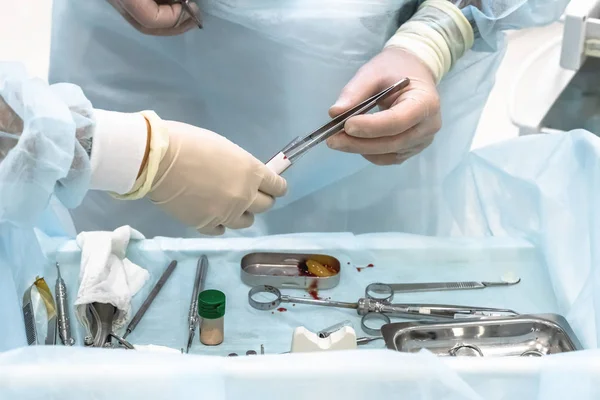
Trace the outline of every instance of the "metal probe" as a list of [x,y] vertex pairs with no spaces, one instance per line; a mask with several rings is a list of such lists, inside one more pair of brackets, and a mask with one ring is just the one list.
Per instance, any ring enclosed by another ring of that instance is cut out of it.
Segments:
[[189,353],[195,333],[196,326],[199,322],[199,319],[197,311],[198,295],[204,288],[208,266],[208,259],[204,254],[198,261],[196,274],[193,289],[188,319],[189,327],[188,339],[186,353]]
[[122,339],[124,339],[135,329],[137,325],[143,317],[154,300],[171,275],[177,264],[177,260],[173,260],[168,266],[148,296],[127,327]]
[[55,295],[57,310],[57,317],[59,335],[63,344],[67,346],[71,346],[74,345],[75,341],[71,335],[70,323],[68,313],[67,289],[64,281],[61,276],[59,264],[57,261],[56,265],[57,271],[57,278],[55,286]]

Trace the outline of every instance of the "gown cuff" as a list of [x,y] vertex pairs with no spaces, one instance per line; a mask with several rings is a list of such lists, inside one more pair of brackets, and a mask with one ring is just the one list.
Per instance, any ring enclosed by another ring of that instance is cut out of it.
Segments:
[[143,160],[147,144],[147,126],[145,118],[140,113],[122,113],[95,109],[96,124],[90,161],[91,165],[91,180],[90,189],[112,192],[119,194],[125,194],[133,188]]

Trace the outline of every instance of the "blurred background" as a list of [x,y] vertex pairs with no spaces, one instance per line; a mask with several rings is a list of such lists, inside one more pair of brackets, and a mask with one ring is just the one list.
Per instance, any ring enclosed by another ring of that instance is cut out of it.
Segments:
[[[515,137],[519,135],[519,124],[522,132],[529,130],[531,126],[536,127],[549,109],[557,96],[557,93],[537,93],[548,83],[572,78],[573,74],[560,69],[558,64],[563,28],[563,23],[556,23],[546,27],[512,32],[508,32],[509,42],[508,51],[501,67],[497,73],[495,87],[484,111],[473,146],[474,148]],[[30,73],[46,78],[48,69],[48,60],[50,48],[51,0],[34,0],[24,1],[0,0],[2,12],[0,16],[0,47],[2,51],[1,60],[18,60],[25,63]],[[540,69],[545,71],[548,76],[539,77]],[[536,79],[528,78],[528,73],[533,75]],[[550,91],[556,92],[559,88]]]

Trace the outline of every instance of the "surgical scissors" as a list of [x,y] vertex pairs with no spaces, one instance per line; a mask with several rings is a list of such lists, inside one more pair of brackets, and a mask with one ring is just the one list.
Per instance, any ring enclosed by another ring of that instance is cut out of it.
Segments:
[[[372,320],[379,319],[386,323],[390,322],[389,317],[394,317],[412,319],[449,319],[469,317],[486,317],[507,315],[511,316],[518,315],[515,311],[507,309],[437,304],[393,304],[386,301],[368,298],[361,298],[356,302],[344,302],[294,297],[283,295],[277,288],[270,286],[256,286],[249,291],[248,296],[249,304],[254,308],[260,310],[271,310],[276,308],[282,303],[291,303],[322,306],[339,308],[354,309],[362,317],[361,324],[362,330],[369,334],[377,333],[378,329],[370,328],[367,322]],[[265,294],[272,298],[265,301],[255,299],[260,294]]]
[[405,88],[409,85],[410,81],[408,78],[404,78],[382,91],[343,113],[333,119],[313,132],[303,138],[297,137],[281,150],[266,163],[267,167],[277,174],[281,174],[286,170],[304,154],[317,145],[342,130],[347,120],[354,116],[368,112],[383,100]]

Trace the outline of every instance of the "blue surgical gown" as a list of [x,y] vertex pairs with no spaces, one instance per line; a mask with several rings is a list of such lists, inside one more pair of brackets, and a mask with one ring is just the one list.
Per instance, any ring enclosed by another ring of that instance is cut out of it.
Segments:
[[[95,107],[128,112],[153,108],[162,118],[181,121],[212,130],[227,137],[265,162],[293,138],[311,131],[328,120],[327,111],[356,70],[378,52],[399,26],[415,12],[418,2],[403,0],[296,0],[281,2],[266,0],[208,0],[199,2],[205,21],[205,28],[174,37],[145,36],[134,29],[105,1],[54,0],[50,81],[66,81],[80,85]],[[439,86],[442,108],[443,126],[432,146],[400,166],[380,167],[371,165],[360,156],[332,151],[322,144],[286,172],[290,192],[272,211],[259,217],[253,227],[229,235],[254,235],[314,231],[325,232],[338,231],[367,232],[400,231],[427,234],[444,232],[450,228],[437,221],[446,211],[439,201],[441,182],[469,150],[478,120],[494,81],[494,74],[504,53],[502,30],[548,23],[559,18],[567,0],[533,0],[499,1],[483,0],[472,6],[463,1],[457,4],[472,23],[476,36],[475,46],[454,67]],[[149,201],[117,202],[104,193],[89,193],[81,206],[72,213],[79,230],[111,229],[127,223],[150,237],[157,235],[178,237],[195,236],[196,232],[171,219]]]

